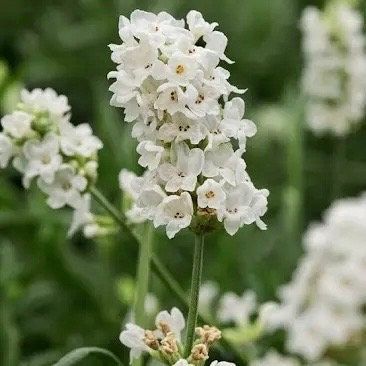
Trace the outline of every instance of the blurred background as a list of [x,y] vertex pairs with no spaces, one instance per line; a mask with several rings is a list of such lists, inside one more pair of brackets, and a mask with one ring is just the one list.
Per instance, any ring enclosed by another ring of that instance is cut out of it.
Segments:
[[[323,7],[323,1],[288,0],[212,0],[208,1],[148,0],[0,0],[0,112],[2,116],[14,108],[20,88],[53,87],[58,93],[68,95],[72,109],[72,120],[75,124],[89,122],[106,147],[101,151],[98,187],[116,204],[121,204],[117,176],[122,167],[138,172],[135,141],[130,138],[130,126],[124,124],[122,112],[109,106],[107,72],[115,68],[107,44],[118,43],[118,18],[120,14],[127,16],[136,8],[156,12],[166,10],[179,19],[192,9],[200,10],[207,21],[216,21],[229,40],[226,55],[237,62],[230,67],[232,84],[248,89],[246,96],[246,116],[258,124],[258,134],[249,143],[246,158],[250,174],[257,187],[270,189],[269,211],[265,217],[269,229],[263,233],[253,226],[241,230],[234,238],[218,231],[207,239],[204,278],[216,281],[223,291],[232,290],[240,294],[246,289],[253,289],[261,302],[274,299],[278,286],[288,281],[301,253],[301,235],[309,223],[319,218],[335,197],[356,195],[366,187],[365,125],[347,138],[345,157],[335,171],[334,166],[334,137],[316,138],[303,127],[303,102],[300,85],[302,63],[299,18],[303,8],[311,4]],[[19,175],[10,168],[0,173],[0,365],[49,365],[69,350],[83,345],[106,347],[127,361],[127,351],[118,341],[119,331],[132,301],[137,248],[121,234],[106,239],[86,240],[80,234],[68,240],[66,234],[71,215],[69,211],[51,211],[46,205],[43,195],[36,188],[26,193],[22,187]],[[191,271],[192,235],[187,231],[170,242],[162,232],[158,232],[155,249],[183,286],[188,290]],[[149,290],[157,296],[161,309],[180,304],[154,276]]]

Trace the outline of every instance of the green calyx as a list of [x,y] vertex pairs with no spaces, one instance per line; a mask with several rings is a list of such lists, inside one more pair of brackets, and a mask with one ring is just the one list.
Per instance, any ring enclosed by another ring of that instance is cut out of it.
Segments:
[[217,219],[216,210],[208,208],[197,208],[197,214],[193,217],[190,228],[194,233],[199,235],[203,234],[207,234],[215,231],[221,227],[221,223]]

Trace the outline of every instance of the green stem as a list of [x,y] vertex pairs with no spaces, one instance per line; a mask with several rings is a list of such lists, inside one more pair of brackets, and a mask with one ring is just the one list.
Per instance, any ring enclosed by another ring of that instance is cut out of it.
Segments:
[[[145,231],[143,236],[140,241],[139,250],[138,266],[137,267],[135,296],[133,313],[134,315],[134,320],[136,324],[144,328],[146,326],[145,303],[146,297],[148,290],[150,274],[150,262],[152,249],[153,233],[152,225],[149,223],[145,223]],[[132,362],[132,366],[141,366],[143,359],[140,357]]]
[[140,242],[138,263],[136,281],[136,287],[134,309],[134,316],[136,324],[142,327],[146,326],[145,305],[145,301],[148,290],[149,279],[150,275],[150,263],[152,248],[153,231],[151,223],[146,223],[144,236]]
[[126,219],[124,215],[117,209],[108,200],[95,186],[89,188],[89,191],[96,201],[109,213],[124,230],[130,233],[134,238],[135,236],[126,223]]
[[201,282],[203,264],[204,242],[204,235],[195,235],[195,245],[193,261],[192,276],[191,280],[190,301],[188,317],[187,322],[187,329],[185,347],[185,358],[189,357],[193,345],[194,339],[195,330],[197,321],[198,313],[198,308],[199,294]]
[[342,196],[343,184],[343,177],[344,173],[343,169],[346,155],[346,147],[345,138],[341,137],[336,137],[334,141],[334,147],[332,165],[333,170],[333,174],[332,181],[333,179],[332,192],[332,200],[338,199]]
[[287,101],[288,109],[294,111],[290,114],[291,118],[288,122],[288,133],[286,143],[286,159],[287,183],[283,192],[283,225],[284,229],[283,236],[287,243],[288,254],[284,262],[287,266],[292,267],[294,259],[298,257],[301,250],[301,235],[303,228],[303,223],[304,175],[303,170],[304,164],[303,151],[304,147],[303,138],[303,124],[302,101],[291,98]]
[[180,285],[158,257],[153,255],[151,265],[152,265],[152,269],[156,275],[168,289],[176,295],[179,301],[185,305],[188,309],[189,305],[187,300],[185,291],[181,287]]

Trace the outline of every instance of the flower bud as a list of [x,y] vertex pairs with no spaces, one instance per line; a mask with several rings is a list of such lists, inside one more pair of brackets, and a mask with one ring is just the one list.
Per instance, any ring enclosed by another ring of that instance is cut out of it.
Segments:
[[196,362],[204,361],[208,359],[209,358],[208,353],[208,348],[206,344],[200,343],[193,346],[190,357],[190,360],[195,363]]
[[196,330],[196,334],[200,337],[200,341],[208,346],[210,346],[221,338],[221,332],[218,328],[211,326],[205,325],[202,327],[197,327]]

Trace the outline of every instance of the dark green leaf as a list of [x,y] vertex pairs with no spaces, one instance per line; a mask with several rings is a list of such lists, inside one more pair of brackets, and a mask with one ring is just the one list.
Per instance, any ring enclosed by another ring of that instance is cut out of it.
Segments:
[[69,366],[77,364],[80,361],[92,354],[97,354],[105,356],[114,361],[118,365],[122,366],[121,362],[114,354],[107,350],[101,348],[93,347],[85,347],[79,348],[74,350],[67,354],[56,363],[55,362],[54,366]]

